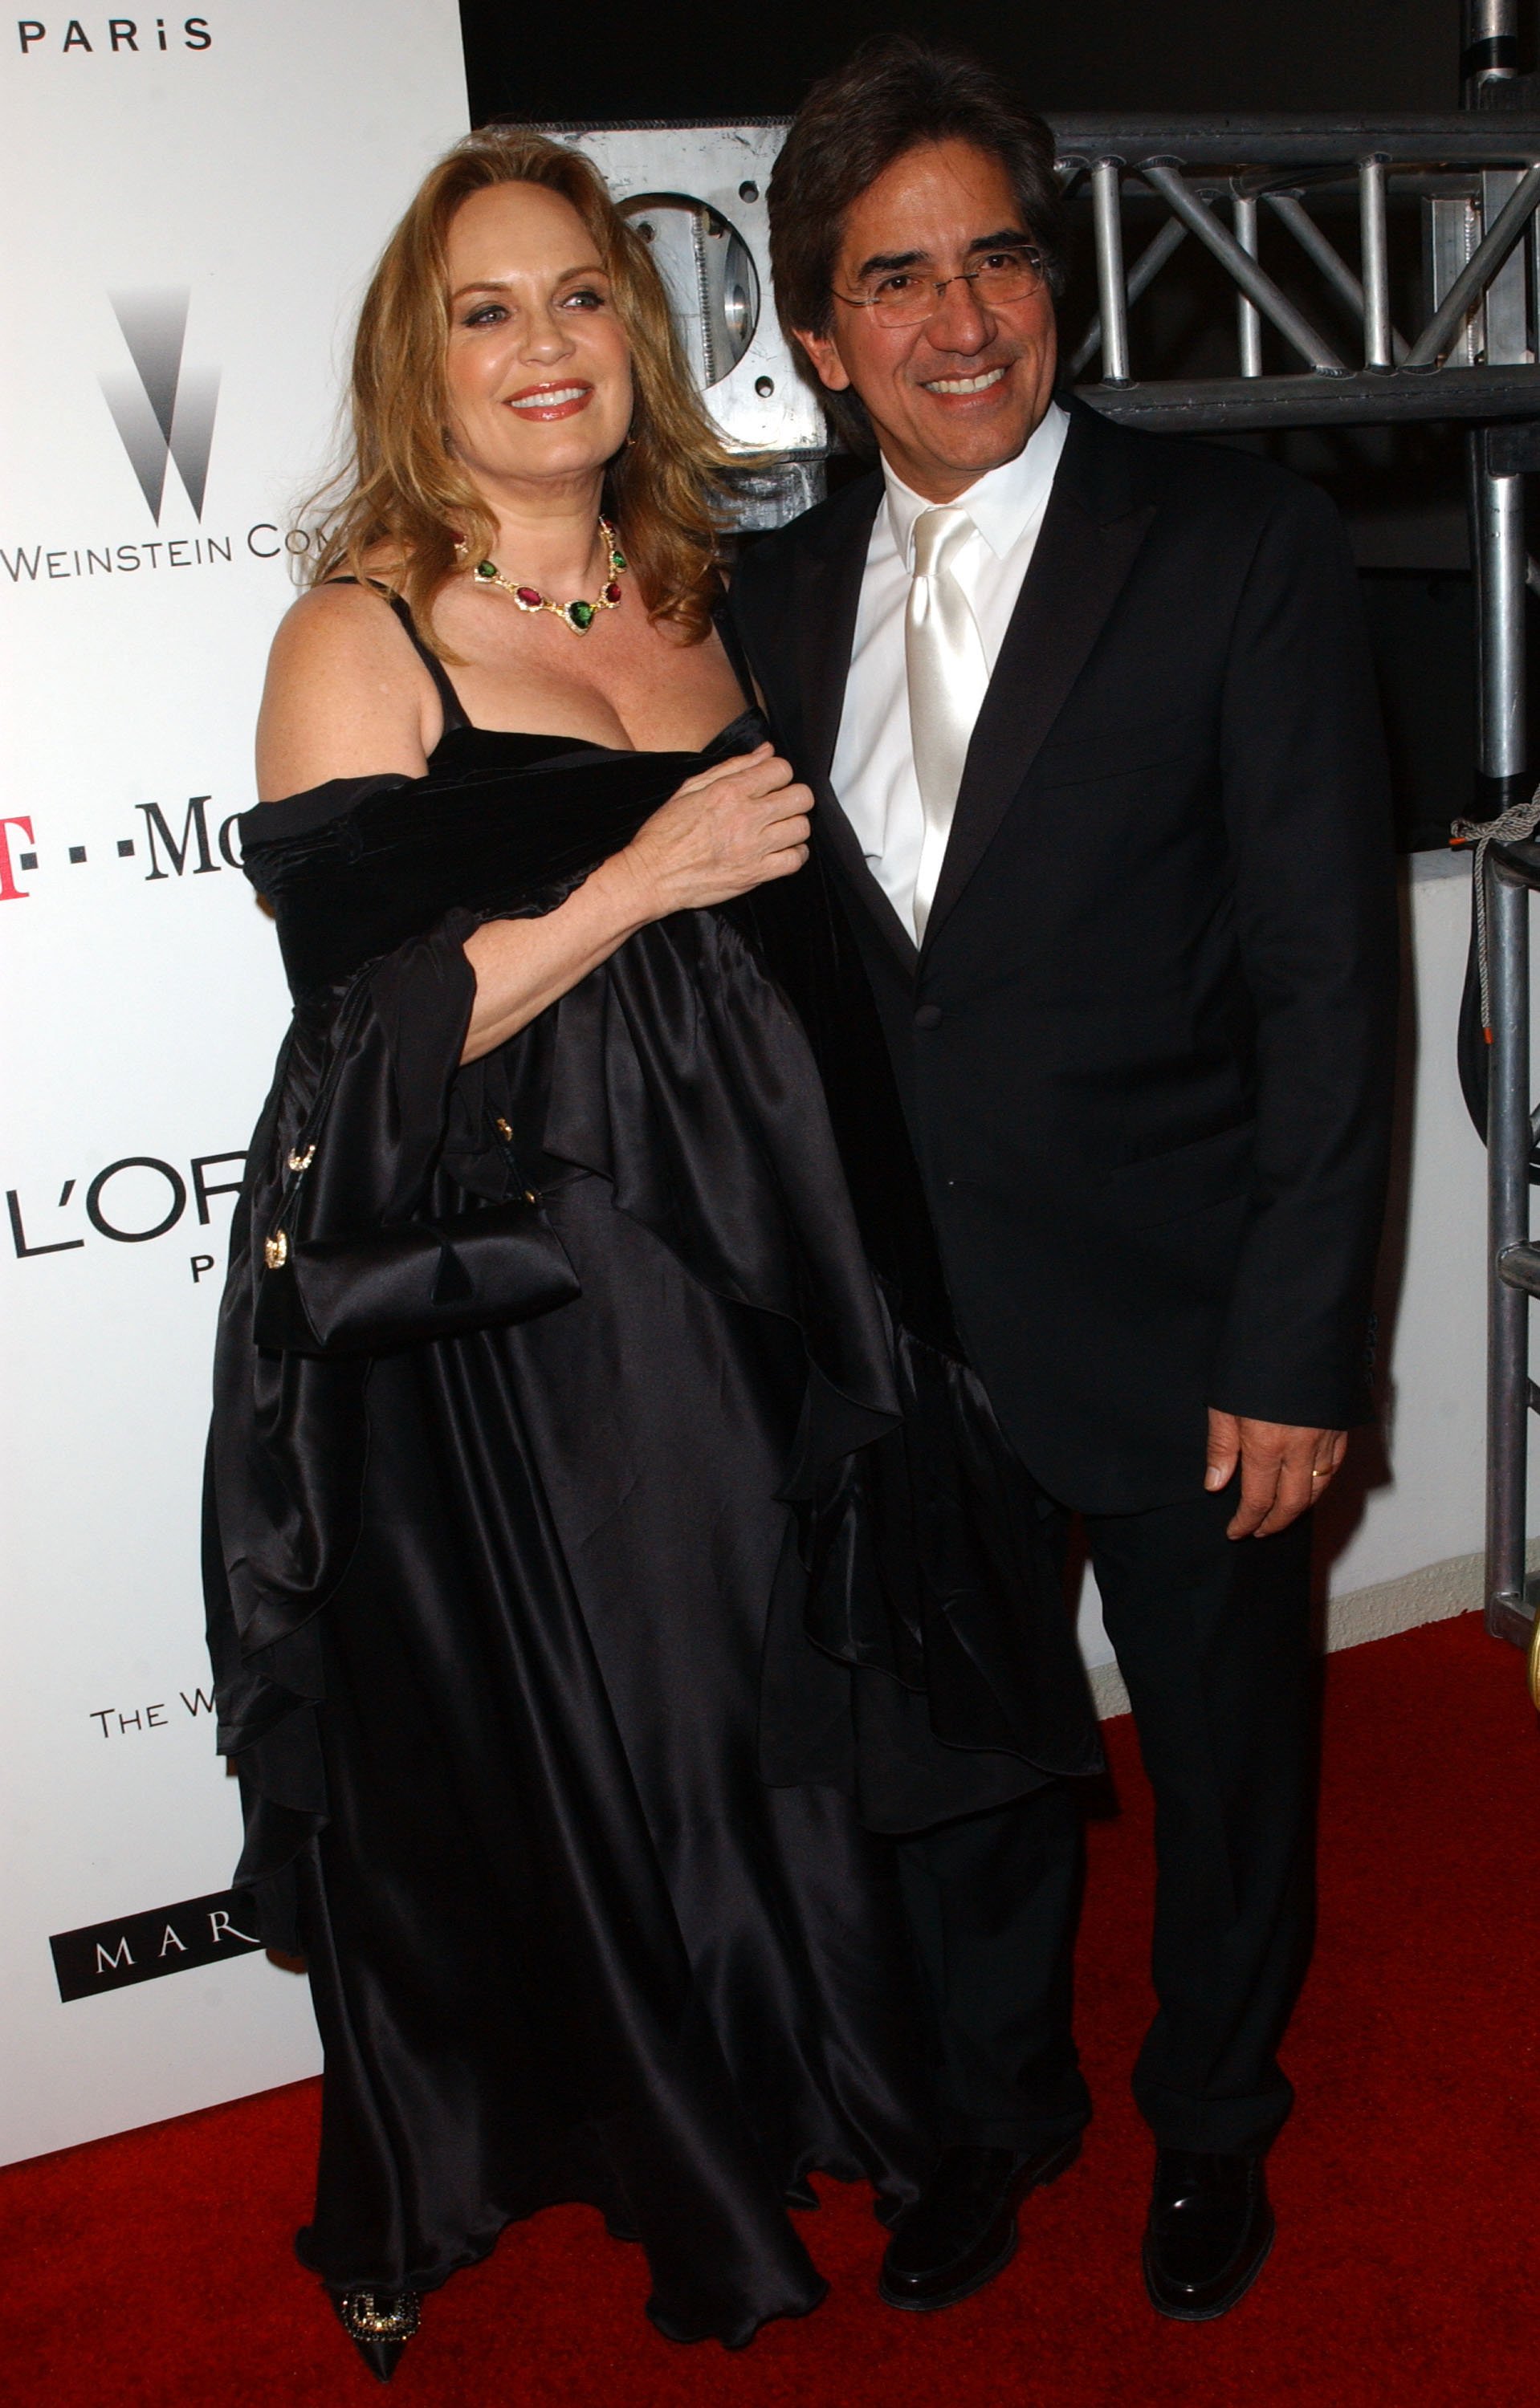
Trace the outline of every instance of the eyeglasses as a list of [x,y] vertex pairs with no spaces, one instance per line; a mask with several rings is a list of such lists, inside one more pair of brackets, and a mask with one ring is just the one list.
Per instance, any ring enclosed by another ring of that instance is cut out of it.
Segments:
[[834,297],[849,306],[871,310],[875,324],[890,328],[921,324],[938,312],[948,286],[960,280],[969,284],[979,306],[986,310],[1029,299],[1041,291],[1046,280],[1044,259],[1037,250],[1024,246],[987,253],[974,268],[938,280],[908,270],[891,270],[871,280],[870,289],[855,294],[834,293]]

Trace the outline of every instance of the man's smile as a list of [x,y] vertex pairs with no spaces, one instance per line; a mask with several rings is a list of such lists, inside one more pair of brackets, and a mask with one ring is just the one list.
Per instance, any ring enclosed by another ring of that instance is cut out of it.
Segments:
[[924,391],[945,395],[972,395],[993,388],[1002,381],[1008,372],[1008,366],[1003,365],[969,375],[920,380]]

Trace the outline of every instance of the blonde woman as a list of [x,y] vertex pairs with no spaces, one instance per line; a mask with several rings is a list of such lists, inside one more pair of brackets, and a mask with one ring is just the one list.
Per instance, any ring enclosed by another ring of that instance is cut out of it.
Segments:
[[[306,1955],[326,2061],[317,2210],[298,2246],[381,2378],[417,2327],[419,2298],[546,2204],[584,2200],[649,2254],[654,2320],[672,2338],[745,2343],[766,2318],[811,2310],[825,2288],[788,2214],[814,2169],[871,2182],[890,2209],[916,2197],[935,2144],[888,1829],[917,1813],[956,1811],[1033,1784],[1033,1733],[966,1728],[970,1709],[927,1700],[929,1589],[908,1523],[900,1365],[835,1146],[808,1034],[767,961],[830,994],[839,952],[817,908],[754,916],[768,896],[805,896],[810,797],[777,756],[718,631],[714,515],[726,462],[689,388],[651,257],[582,158],[532,134],[475,136],[435,167],[389,245],[362,310],[353,382],[354,453],[315,579],[277,636],[258,738],[259,805],[242,823],[249,874],[275,909],[295,1014],[252,1151],[222,1319],[209,1482],[209,1618],[226,1745],[243,1774],[251,1882],[271,1940]],[[533,1319],[505,1302],[444,1324],[442,1274],[414,1334],[388,1325],[341,1346],[276,1305],[310,1261],[412,1243],[525,1194],[570,1280]],[[876,1038],[853,1073],[870,1133],[861,1177],[913,1180]],[[932,1265],[898,1264],[887,1293],[944,1315]],[[957,1551],[937,1591],[967,1616]]]

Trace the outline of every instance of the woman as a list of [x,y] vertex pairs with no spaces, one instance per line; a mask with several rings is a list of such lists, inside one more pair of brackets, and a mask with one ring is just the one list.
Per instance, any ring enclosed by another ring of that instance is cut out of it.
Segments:
[[[1015,1648],[1002,1598],[1028,1542],[1006,1512],[984,1557],[959,1526],[942,1443],[921,1540],[910,1461],[964,1375],[924,1345],[893,1342],[863,1251],[806,1036],[766,959],[815,1021],[842,993],[843,953],[818,908],[766,906],[807,860],[809,796],[776,757],[716,632],[712,499],[727,465],[688,388],[656,271],[583,159],[535,136],[473,136],[434,169],[386,251],[364,308],[354,366],[355,462],[316,576],[276,639],[259,734],[260,806],[242,822],[248,871],[276,910],[295,1014],[253,1147],[222,1319],[209,1478],[209,1617],[226,1746],[241,1770],[249,1833],[238,1878],[257,1886],[269,1939],[307,1956],[326,2060],[317,2213],[298,2243],[376,2373],[388,2377],[427,2291],[542,2204],[584,2199],[649,2252],[654,2321],[672,2338],[745,2343],[767,2317],[809,2311],[824,2288],[785,2214],[814,2169],[869,2181],[894,2206],[914,2197],[934,2145],[904,1928],[882,1830],[1014,1793],[1090,1742],[1040,1681],[1037,1728],[1001,1710],[971,1753],[995,1694],[978,1658]],[[296,1246],[395,1231],[509,1196],[511,1150],[567,1254],[580,1292],[541,1315],[360,1354],[258,1343],[253,1320]],[[838,1054],[867,1131],[863,1179],[912,1179],[880,1053],[863,1020]],[[912,1319],[945,1318],[933,1264],[884,1264]]]

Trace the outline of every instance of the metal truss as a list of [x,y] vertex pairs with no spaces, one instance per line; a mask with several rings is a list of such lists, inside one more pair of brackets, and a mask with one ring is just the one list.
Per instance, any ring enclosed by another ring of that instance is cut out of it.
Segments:
[[[1078,387],[1086,400],[1116,420],[1173,431],[1236,431],[1289,426],[1462,419],[1490,423],[1540,413],[1529,289],[1534,213],[1540,206],[1540,118],[1486,111],[1383,122],[1347,116],[1201,120],[1057,118],[1052,121],[1066,193],[1087,189],[1094,224],[1099,312],[1070,361],[1075,377],[1101,355],[1101,381]],[[1130,310],[1188,236],[1213,256],[1235,287],[1237,373],[1233,378],[1140,383],[1131,366]],[[1423,322],[1408,341],[1391,321],[1391,216],[1420,207],[1425,299]],[[1260,263],[1259,236],[1263,212],[1287,230],[1328,308],[1305,309]],[[1357,196],[1359,265],[1349,264],[1311,213],[1308,198]],[[1298,364],[1291,373],[1263,373],[1263,322]],[[1147,236],[1131,270],[1125,270],[1125,220],[1140,215]],[[1327,327],[1346,315],[1352,341]]]

